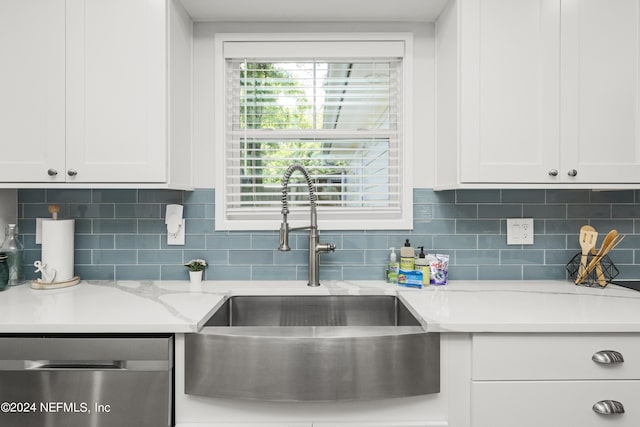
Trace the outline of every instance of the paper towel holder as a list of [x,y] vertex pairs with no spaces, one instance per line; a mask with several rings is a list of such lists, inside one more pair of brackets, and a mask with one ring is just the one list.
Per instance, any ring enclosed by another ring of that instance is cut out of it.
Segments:
[[185,245],[185,221],[183,218],[183,206],[176,204],[168,204],[166,207],[165,222],[167,229],[167,245]]
[[31,281],[31,288],[42,290],[56,289],[73,286],[80,284],[80,277],[74,274],[74,254],[75,219],[58,219],[59,205],[49,205],[48,210],[52,218],[37,218],[36,227],[36,244],[42,244],[42,260],[34,261],[35,273],[41,273],[41,278],[37,278]]

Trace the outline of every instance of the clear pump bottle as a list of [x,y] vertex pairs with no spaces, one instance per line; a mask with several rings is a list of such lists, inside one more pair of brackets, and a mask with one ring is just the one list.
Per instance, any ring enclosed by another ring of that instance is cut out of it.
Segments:
[[391,247],[390,250],[389,261],[385,270],[386,276],[386,281],[389,283],[397,283],[398,278],[397,277],[398,275],[399,265],[397,261],[397,258],[394,247]]
[[424,246],[419,246],[420,252],[418,256],[415,260],[415,270],[422,271],[423,275],[423,286],[429,285],[430,281],[430,269],[429,262],[424,251]]
[[413,248],[410,243],[409,239],[406,239],[404,246],[400,249],[400,270],[413,270],[415,267],[415,252]]
[[5,240],[0,248],[0,252],[7,254],[7,261],[9,272],[9,278],[8,282],[9,286],[13,286],[21,284],[24,282],[23,257],[23,246],[19,239],[17,224],[8,224],[5,230]]

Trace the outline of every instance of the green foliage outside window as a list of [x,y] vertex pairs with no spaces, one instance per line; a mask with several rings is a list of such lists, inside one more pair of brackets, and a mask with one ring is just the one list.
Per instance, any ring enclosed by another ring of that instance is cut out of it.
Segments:
[[[262,129],[314,130],[314,123],[322,123],[322,108],[314,107],[314,103],[309,100],[302,82],[278,63],[247,63],[241,70],[240,82],[243,93],[241,100],[239,115],[240,128],[249,130]],[[288,140],[269,140],[265,138],[247,138],[241,140],[243,157],[241,162],[244,175],[242,183],[250,186],[243,186],[243,192],[252,193],[270,191],[262,186],[280,183],[282,175],[288,166],[295,162],[299,163],[308,168],[312,176],[340,176],[341,171],[331,166],[346,166],[345,160],[332,160],[322,155],[324,142],[311,139],[295,138]]]

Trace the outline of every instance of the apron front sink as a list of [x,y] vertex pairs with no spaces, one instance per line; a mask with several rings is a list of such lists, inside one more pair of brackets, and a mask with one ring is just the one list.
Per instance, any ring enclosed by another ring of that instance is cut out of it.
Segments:
[[185,387],[188,394],[212,397],[282,401],[313,401],[364,400],[413,396],[440,392],[440,338],[438,333],[426,333],[418,321],[396,296],[362,296],[236,296],[228,298],[206,324],[201,332],[186,335],[186,366]]

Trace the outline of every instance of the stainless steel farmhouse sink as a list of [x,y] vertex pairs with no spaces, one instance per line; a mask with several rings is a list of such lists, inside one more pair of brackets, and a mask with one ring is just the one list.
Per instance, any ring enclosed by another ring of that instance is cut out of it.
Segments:
[[186,334],[186,366],[185,387],[188,394],[213,397],[283,401],[321,401],[381,399],[438,393],[440,389],[440,338],[438,333],[426,333],[417,320],[396,296],[232,296],[214,314],[200,333]]

